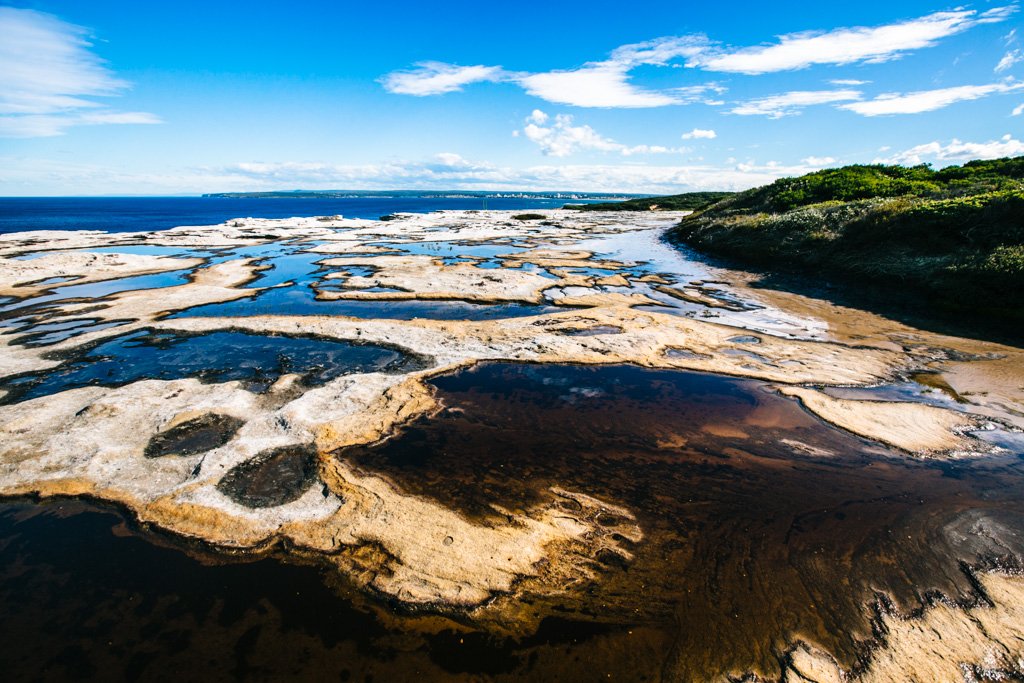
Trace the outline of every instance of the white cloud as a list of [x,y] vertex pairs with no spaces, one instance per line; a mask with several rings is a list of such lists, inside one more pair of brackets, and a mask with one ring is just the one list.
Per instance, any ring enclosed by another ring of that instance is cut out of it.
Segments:
[[670,94],[642,89],[628,82],[628,68],[613,64],[600,64],[567,71],[554,71],[523,76],[519,81],[529,94],[552,103],[586,107],[646,108],[676,104],[680,101]]
[[[653,193],[667,193],[715,189],[739,190],[768,183],[785,176],[800,175],[819,168],[812,165],[785,165],[773,163],[748,162],[716,167],[704,164],[660,166],[639,164],[541,165],[522,168],[501,167],[482,162],[470,163],[466,168],[451,168],[432,163],[403,162],[394,164],[357,166],[283,163],[238,164],[219,170],[224,176],[222,188],[263,189],[290,187],[365,189],[426,188],[496,190],[566,190]],[[207,186],[206,191],[218,191]]]
[[472,83],[486,81],[515,82],[529,94],[553,103],[584,107],[644,108],[689,103],[700,100],[707,92],[723,92],[724,88],[715,84],[696,85],[665,90],[651,90],[639,87],[630,81],[630,72],[640,66],[666,66],[673,60],[694,56],[706,47],[707,41],[702,35],[660,38],[645,42],[621,46],[613,51],[606,60],[588,62],[576,68],[533,73],[506,71],[497,66],[460,66],[438,62],[422,62],[412,70],[394,72],[379,79],[387,91],[394,93],[421,96],[442,94],[457,91]]
[[717,133],[711,129],[703,129],[695,128],[689,132],[681,134],[681,138],[685,140],[696,139],[714,139],[717,137]]
[[1024,111],[1024,104],[1020,104],[1013,109],[1010,116],[1020,116]]
[[883,159],[875,159],[874,163],[913,165],[929,162],[954,162],[978,159],[990,159],[1013,156],[1024,154],[1024,143],[1008,134],[997,140],[978,143],[961,141],[956,139],[945,145],[937,141],[916,146]]
[[628,146],[601,135],[588,125],[574,125],[572,115],[557,115],[548,126],[549,116],[540,110],[535,110],[526,120],[522,133],[526,138],[540,147],[543,154],[556,157],[566,157],[579,151],[590,151],[613,152],[624,155],[679,153],[686,151],[682,148],[672,148],[654,145],[644,145]]
[[708,44],[707,38],[701,35],[659,37],[649,41],[621,46],[613,51],[609,61],[631,67],[642,65],[665,65],[681,57],[694,57],[704,51]]
[[828,166],[836,163],[837,159],[830,156],[820,157],[810,156],[801,160],[802,163],[809,166],[822,167]]
[[12,116],[0,116],[0,137],[20,138],[49,137],[61,135],[70,127],[84,125],[125,124],[159,124],[163,121],[154,114],[143,112],[122,112],[103,110],[76,112],[70,111],[57,114],[24,115]]
[[528,122],[534,123],[539,125],[543,125],[548,121],[549,117],[546,113],[538,109],[534,109],[530,116],[527,119]]
[[248,162],[213,168],[167,168],[158,172],[138,173],[120,168],[93,164],[72,164],[25,157],[0,157],[0,195],[67,194],[71,188],[81,194],[149,193],[153,194],[272,190],[284,188],[379,190],[396,189],[535,190],[566,190],[608,192],[665,193],[718,189],[739,190],[769,183],[781,177],[798,175],[817,169],[812,165],[745,162],[717,166],[703,163],[671,165],[625,164],[543,165],[515,168],[464,159],[456,154],[447,153],[426,161],[399,160],[380,164],[349,165],[315,162]]
[[391,93],[418,96],[438,95],[462,90],[464,86],[479,82],[504,80],[507,76],[501,67],[480,65],[470,66],[462,66],[431,61],[418,63],[413,70],[392,72],[379,80],[386,90]]
[[717,83],[708,83],[705,84],[675,88],[670,91],[683,103],[691,103],[700,102],[704,104],[711,105],[721,104],[721,102],[717,102],[708,98],[710,93],[721,94],[726,92],[727,88]]
[[[645,108],[701,102],[715,107],[724,103],[710,97],[708,93],[722,93],[726,89],[715,83],[663,89],[644,88],[631,80],[633,70],[641,66],[684,66],[710,71],[757,74],[800,69],[817,64],[841,65],[859,63],[877,63],[896,59],[913,50],[934,46],[940,40],[982,24],[1004,21],[1016,10],[1016,5],[981,12],[965,9],[935,13],[917,18],[876,27],[856,27],[782,35],[775,44],[735,49],[720,48],[703,35],[666,36],[617,48],[604,60],[587,62],[578,67],[533,73],[506,71],[497,66],[460,66],[436,62],[422,62],[411,70],[394,72],[379,79],[389,92],[422,96],[458,91],[468,84],[484,81],[515,82],[530,94],[552,103],[585,107]],[[841,79],[832,82],[841,86],[864,85],[867,81]]]
[[780,36],[776,44],[744,48],[732,51],[707,51],[690,59],[688,66],[714,71],[748,74],[752,75],[800,69],[819,64],[842,65],[856,63],[876,63],[897,59],[908,51],[935,46],[940,39],[960,33],[980,24],[1002,21],[1016,10],[1015,6],[995,8],[979,14],[973,10],[938,12],[918,18],[876,27],[856,27],[796,33]]
[[1024,53],[1018,49],[1014,49],[1005,53],[994,69],[997,74],[1008,70],[1018,63],[1024,60]]
[[798,114],[802,108],[809,106],[834,103],[861,99],[862,93],[856,90],[843,90],[809,91],[795,91],[752,100],[737,104],[730,112],[739,115],[761,115],[776,119],[790,115]]
[[451,169],[461,169],[474,168],[474,164],[457,153],[443,152],[434,156],[438,166]]
[[654,91],[641,88],[631,83],[628,76],[632,69],[642,65],[664,66],[674,59],[696,55],[706,46],[706,39],[698,36],[660,38],[646,42],[622,46],[613,51],[607,60],[587,63],[578,68],[520,75],[515,79],[530,94],[553,103],[585,107],[644,108],[689,103],[707,91],[720,88],[714,84],[663,91]]
[[39,137],[61,135],[71,126],[82,125],[160,123],[159,117],[143,112],[120,112],[107,108],[94,98],[115,96],[127,89],[129,84],[115,76],[102,59],[92,52],[86,29],[62,21],[54,16],[31,10],[0,6],[0,105],[0,137]]
[[85,125],[108,124],[157,124],[162,122],[156,115],[145,112],[127,112],[105,111],[83,112],[78,118],[78,122]]
[[982,85],[970,85],[901,94],[891,93],[881,95],[871,100],[855,102],[838,106],[839,108],[849,110],[865,116],[872,116],[921,113],[940,109],[960,101],[976,100],[994,94],[1008,93],[1024,89],[1024,83],[1005,82]]
[[828,82],[834,85],[845,86],[857,86],[866,85],[871,83],[871,81],[854,79],[833,79]]
[[544,154],[557,157],[565,157],[580,150],[617,151],[624,146],[598,134],[594,129],[587,125],[572,126],[572,116],[558,115],[551,127],[546,127],[530,122],[524,127],[523,132],[526,138],[538,145]]

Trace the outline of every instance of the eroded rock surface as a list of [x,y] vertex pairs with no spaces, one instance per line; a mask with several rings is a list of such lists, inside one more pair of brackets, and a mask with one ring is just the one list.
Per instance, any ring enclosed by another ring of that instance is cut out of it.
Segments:
[[[388,474],[350,462],[344,449],[377,445],[409,423],[446,410],[429,385],[431,378],[485,361],[638,365],[650,368],[691,370],[764,380],[826,421],[862,438],[903,449],[875,456],[884,459],[972,457],[991,453],[1001,441],[977,439],[972,431],[984,428],[1013,441],[1013,428],[1024,426],[1020,350],[946,338],[872,321],[861,334],[815,302],[748,292],[731,274],[688,261],[657,241],[659,232],[679,217],[668,214],[586,214],[550,210],[545,225],[516,221],[505,212],[441,212],[377,221],[339,219],[237,220],[224,225],[112,236],[89,231],[0,235],[0,294],[19,298],[0,313],[0,490],[2,494],[86,495],[124,505],[144,522],[221,547],[258,550],[280,543],[322,558],[364,588],[407,604],[462,610],[482,620],[533,619],[502,597],[571,595],[584,584],[631,571],[637,550],[649,536],[642,511],[609,495],[551,480],[532,493],[528,504],[497,506],[482,518],[453,507]],[[168,337],[231,332],[378,346],[417,362],[360,366],[344,373],[293,367],[282,360],[260,385],[194,374],[58,387],[22,401],[33,379],[113,339],[144,332]],[[984,666],[992,647],[995,670],[1010,670],[1020,653],[1020,637],[1011,629],[1017,579],[991,574],[982,579],[992,606],[936,606],[918,619],[893,620],[872,664],[851,674],[870,678],[874,671],[914,670],[944,676],[955,666]],[[452,315],[403,316],[334,314],[326,307],[345,300],[388,305],[412,301],[537,306],[536,314],[471,320]],[[52,287],[188,269],[185,281],[55,300]],[[791,675],[821,681],[850,675],[846,660],[811,643],[793,651]],[[828,388],[867,392],[912,379],[919,371],[940,374],[951,398],[912,395],[894,399],[825,393]],[[922,640],[929,631],[946,637],[935,671],[894,654],[933,645]],[[89,247],[161,246],[182,252],[172,257],[90,253]],[[785,443],[793,457],[830,457],[833,451],[793,435]],[[715,437],[743,441],[752,435],[733,424],[708,425]],[[233,301],[238,315],[171,315]],[[686,434],[665,434],[657,442],[666,449],[682,447]],[[777,427],[779,416],[767,410],[756,418],[764,429]],[[958,641],[972,639],[990,648],[956,650]],[[969,626],[984,618],[996,619],[990,631]],[[14,257],[44,249],[53,253],[25,261]],[[44,331],[57,334],[42,344],[27,343]],[[303,309],[290,314],[289,296]],[[780,636],[797,644],[803,633]],[[272,314],[262,306],[276,296]]]

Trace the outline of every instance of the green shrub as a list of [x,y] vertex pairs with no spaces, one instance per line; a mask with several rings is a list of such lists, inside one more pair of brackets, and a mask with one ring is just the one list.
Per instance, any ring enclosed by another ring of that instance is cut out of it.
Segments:
[[852,166],[786,179],[735,195],[686,218],[669,235],[714,255],[773,270],[786,269],[828,274],[834,278],[854,278],[854,282],[899,282],[906,291],[926,293],[936,305],[958,310],[995,309],[1024,320],[1024,162],[1022,157],[969,163],[936,171],[928,167]]

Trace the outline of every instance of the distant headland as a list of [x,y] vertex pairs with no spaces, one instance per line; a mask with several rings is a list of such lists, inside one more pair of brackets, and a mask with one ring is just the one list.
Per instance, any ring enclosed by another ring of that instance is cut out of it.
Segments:
[[649,196],[641,194],[576,192],[564,191],[533,192],[529,191],[478,191],[456,190],[288,190],[281,191],[207,193],[201,196],[212,198],[266,198],[270,199],[279,198],[339,199],[344,198],[431,198],[443,199],[474,198],[486,199],[493,198],[528,199],[589,200],[625,200]]

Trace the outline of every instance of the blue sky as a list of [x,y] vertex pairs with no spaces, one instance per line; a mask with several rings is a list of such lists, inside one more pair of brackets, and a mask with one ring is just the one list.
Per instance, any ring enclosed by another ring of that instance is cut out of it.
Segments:
[[503,189],[659,192],[745,188],[825,166],[878,161],[946,165],[974,158],[1024,154],[1024,27],[1018,5],[1006,0],[955,6],[932,2],[530,3],[318,3],[94,2],[0,2],[0,195],[173,194],[266,189]]

